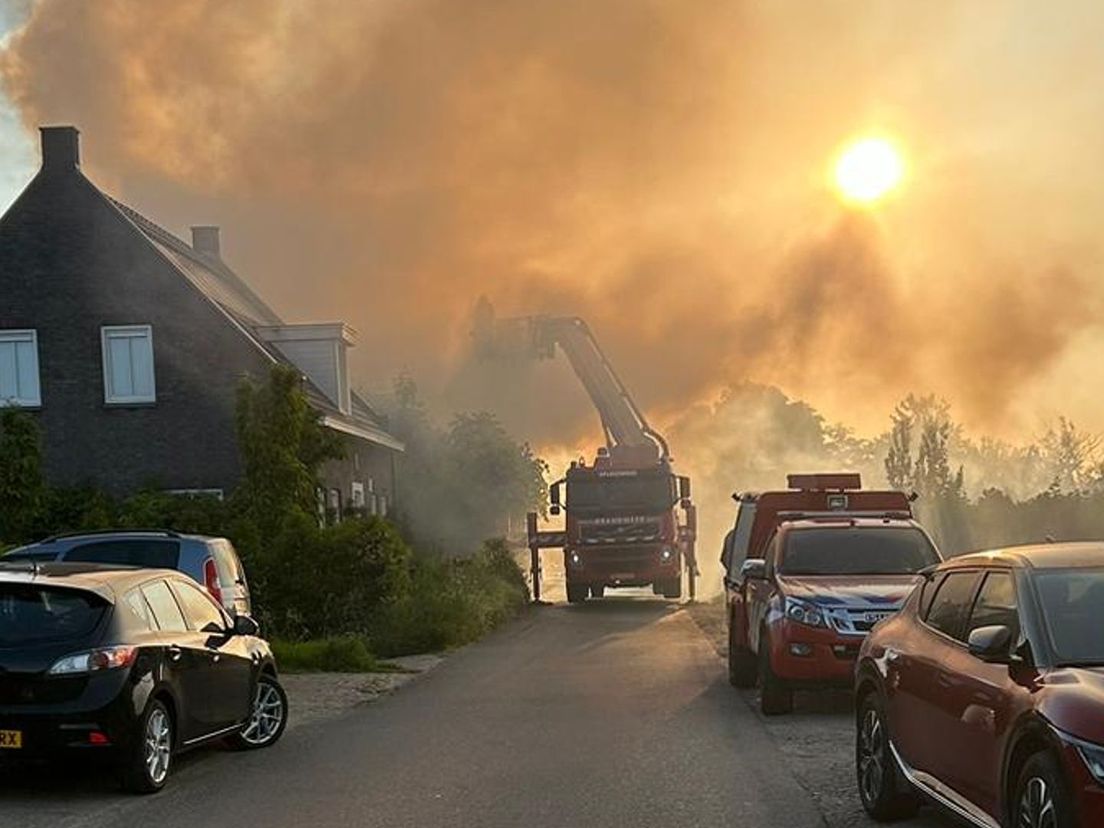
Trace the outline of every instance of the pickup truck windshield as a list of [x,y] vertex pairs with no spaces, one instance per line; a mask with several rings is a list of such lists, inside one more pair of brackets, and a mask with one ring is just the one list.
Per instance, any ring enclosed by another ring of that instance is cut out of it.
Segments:
[[911,574],[938,562],[938,555],[924,534],[913,527],[836,527],[828,528],[796,529],[789,533],[778,572],[789,575],[888,575]]

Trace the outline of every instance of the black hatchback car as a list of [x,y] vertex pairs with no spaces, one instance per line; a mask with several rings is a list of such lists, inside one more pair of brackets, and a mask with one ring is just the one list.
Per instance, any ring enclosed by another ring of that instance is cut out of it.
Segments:
[[108,758],[118,765],[125,787],[138,792],[155,792],[165,785],[175,752],[222,738],[238,749],[266,748],[280,739],[287,722],[287,703],[268,644],[258,637],[258,625],[248,616],[229,617],[195,582],[176,571],[106,567],[84,564],[0,564],[0,760],[75,754]]

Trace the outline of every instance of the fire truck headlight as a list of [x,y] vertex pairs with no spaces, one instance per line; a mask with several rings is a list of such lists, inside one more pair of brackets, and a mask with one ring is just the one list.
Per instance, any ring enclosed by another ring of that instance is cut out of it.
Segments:
[[792,598],[787,598],[785,612],[787,618],[791,621],[813,627],[826,627],[827,623],[823,613],[817,606]]
[[673,559],[674,555],[674,550],[670,547],[666,546],[661,549],[660,555],[660,559],[662,563],[668,563]]
[[577,552],[571,552],[569,556],[569,560],[572,566],[578,567],[582,565],[581,558]]

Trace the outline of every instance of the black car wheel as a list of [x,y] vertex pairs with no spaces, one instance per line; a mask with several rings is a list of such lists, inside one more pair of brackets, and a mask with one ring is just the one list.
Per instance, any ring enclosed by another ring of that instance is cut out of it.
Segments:
[[1012,824],[1016,828],[1072,828],[1076,825],[1070,808],[1067,787],[1062,770],[1053,756],[1047,752],[1040,752],[1030,757],[1020,772],[1014,795],[1014,812]]
[[168,709],[160,700],[154,699],[149,702],[139,724],[138,737],[124,761],[123,770],[123,783],[125,788],[136,793],[151,793],[161,790],[166,782],[171,768],[174,739],[174,722]]
[[770,659],[770,643],[765,631],[760,635],[758,681],[760,692],[760,708],[763,715],[770,716],[787,714],[793,711],[793,691],[782,682],[773,672]]
[[914,813],[918,806],[918,800],[911,791],[903,790],[890,749],[885,717],[880,699],[876,693],[870,693],[861,700],[857,719],[856,742],[856,770],[858,787],[863,807],[870,816],[879,821],[888,821],[907,817]]
[[599,584],[597,585],[592,585],[590,588],[590,597],[597,599],[603,598],[605,589],[605,584]]
[[732,631],[731,621],[728,633],[728,664],[729,680],[731,685],[738,688],[749,688],[754,687],[757,681],[757,665],[755,655],[749,650],[737,644]]
[[268,747],[278,741],[286,728],[288,715],[288,704],[286,694],[279,682],[274,676],[262,674],[257,683],[250,717],[239,732],[231,738],[232,747],[244,750],[258,749]]

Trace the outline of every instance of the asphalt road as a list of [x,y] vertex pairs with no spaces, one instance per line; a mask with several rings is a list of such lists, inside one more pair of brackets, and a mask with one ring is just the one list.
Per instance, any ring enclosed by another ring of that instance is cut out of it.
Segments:
[[[548,826],[744,826],[748,828],[796,828],[829,824],[795,764],[800,759],[725,681],[722,661],[688,612],[663,601],[613,599],[577,607],[542,607],[480,643],[455,654],[434,671],[394,695],[334,719],[290,731],[275,749],[249,754],[207,750],[182,760],[168,790],[152,798],[117,794],[103,774],[81,769],[21,772],[0,779],[0,814],[20,828],[123,825],[188,826],[213,822],[272,826],[419,826],[541,828]],[[831,781],[837,790],[852,785],[849,777]]]

